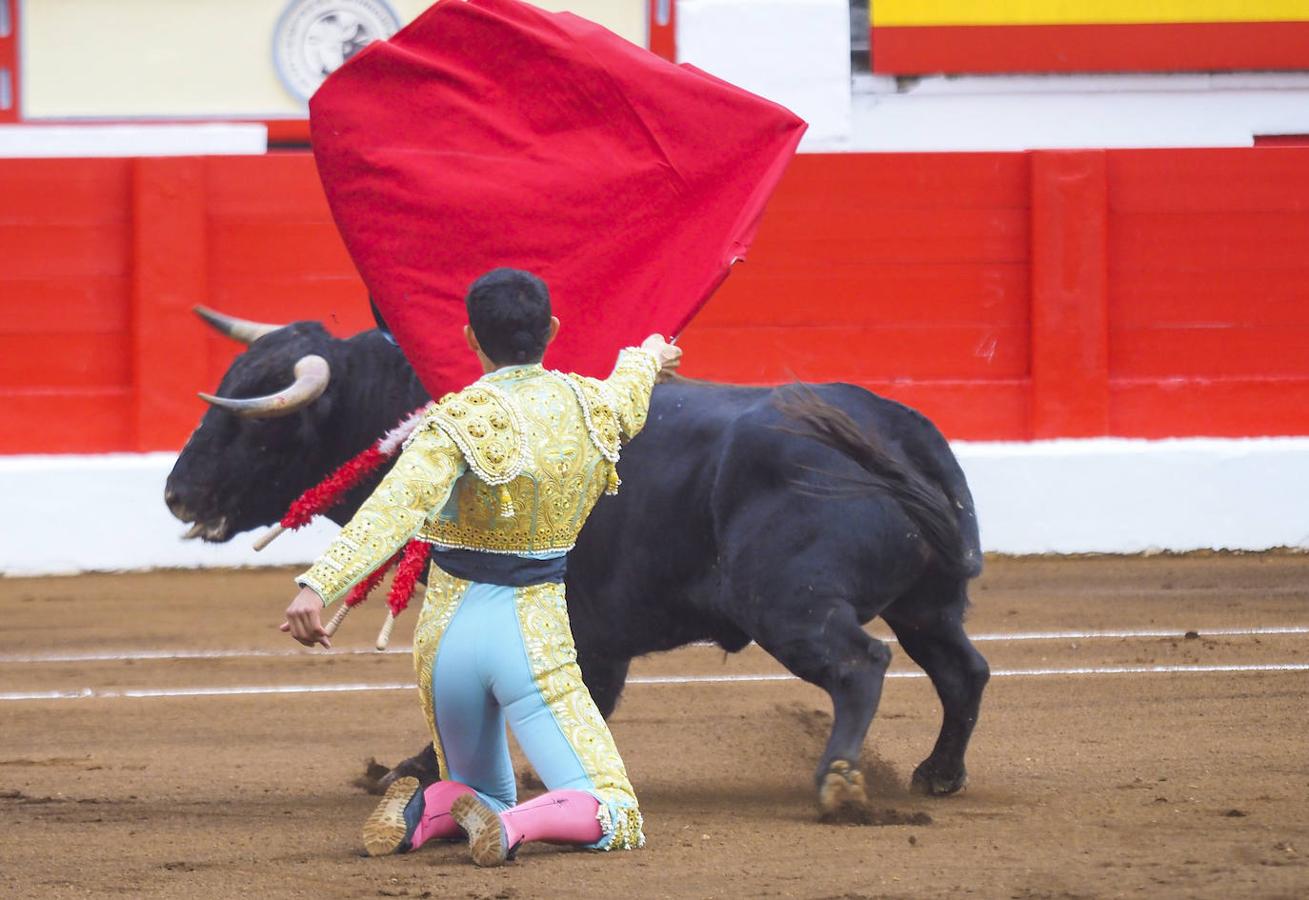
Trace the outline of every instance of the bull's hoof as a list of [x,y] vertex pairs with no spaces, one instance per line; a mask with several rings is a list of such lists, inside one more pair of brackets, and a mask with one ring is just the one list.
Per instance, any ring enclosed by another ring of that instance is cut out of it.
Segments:
[[914,791],[931,796],[944,796],[956,793],[967,785],[968,779],[966,770],[961,767],[956,773],[944,773],[938,770],[931,761],[927,760],[920,764],[915,770],[912,777],[911,786]]
[[837,759],[830,764],[819,785],[818,796],[820,820],[827,823],[868,824],[871,820],[871,811],[868,804],[863,774],[848,761]]

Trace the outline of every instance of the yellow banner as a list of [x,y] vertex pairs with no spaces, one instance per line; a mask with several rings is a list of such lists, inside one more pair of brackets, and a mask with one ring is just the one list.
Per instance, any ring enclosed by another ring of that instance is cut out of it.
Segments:
[[[287,0],[31,0],[22,4],[22,110],[25,118],[143,118],[148,117],[263,118],[304,117],[306,108],[280,83],[273,57],[273,37]],[[646,0],[532,0],[536,5],[552,10],[566,9],[592,19],[642,46],[646,41]],[[407,23],[431,5],[433,0],[388,0],[400,20]]]
[[1309,0],[873,0],[871,6],[873,27],[916,26],[1059,25],[1309,21]]

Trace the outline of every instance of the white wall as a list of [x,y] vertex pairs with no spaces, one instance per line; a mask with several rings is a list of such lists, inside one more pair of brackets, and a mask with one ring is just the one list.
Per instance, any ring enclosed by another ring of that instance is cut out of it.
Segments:
[[678,0],[678,57],[790,108],[812,125],[800,147],[802,152],[863,151],[992,151],[1084,147],[1248,147],[1259,134],[1309,134],[1309,73],[1262,73],[1000,76],[941,76],[902,79],[862,74],[850,81],[848,4],[843,0]]
[[1309,73],[1239,73],[1213,75],[1167,74],[1154,75],[935,77],[900,82],[888,77],[863,76],[856,81],[852,111],[852,130],[847,140],[829,142],[809,149],[872,151],[1003,151],[1042,148],[1201,147],[1249,147],[1257,134],[1309,134]]
[[267,151],[267,127],[261,123],[248,124],[104,125],[24,125],[0,126],[0,158],[61,158],[221,155],[259,155]]
[[[1193,439],[1154,442],[1111,439],[1022,443],[960,443],[955,445],[975,496],[985,551],[1012,554],[1096,552],[1131,553],[1154,550],[1309,548],[1309,438]],[[21,575],[176,567],[222,567],[306,563],[315,557],[336,529],[323,521],[302,532],[281,537],[261,554],[249,549],[254,535],[239,536],[226,546],[180,541],[184,526],[171,517],[162,500],[163,484],[174,458],[169,453],[134,455],[0,457],[0,574]]]
[[317,522],[300,532],[284,535],[259,554],[249,549],[253,536],[242,536],[223,546],[179,539],[186,527],[169,513],[163,501],[164,482],[177,456],[170,453],[0,457],[0,574],[13,575],[158,568],[280,565],[304,562],[313,559],[337,529],[331,522]]
[[[1309,73],[1254,73],[924,77],[906,79],[850,74],[849,6],[845,0],[678,0],[678,57],[789,107],[811,124],[800,148],[804,152],[989,150],[1076,147],[1248,147],[1259,134],[1309,134]],[[194,118],[301,116],[304,108],[278,82],[272,61],[271,34],[283,4],[252,0],[187,2],[76,0],[42,3],[30,0],[23,6],[24,117],[91,119],[164,116]],[[0,156],[154,155],[263,152],[264,133],[147,129],[126,125],[120,130],[0,128]],[[545,7],[575,9],[639,43],[645,42],[645,4],[640,0],[538,0]],[[429,5],[427,0],[393,0],[392,5],[405,22]],[[103,40],[109,22],[118,40]]]
[[801,148],[849,142],[851,134],[850,14],[847,0],[679,0],[677,7],[677,44],[679,61],[689,62],[716,76],[786,106],[810,124]]
[[1129,553],[1158,550],[1234,549],[1253,550],[1288,547],[1309,549],[1309,438],[1253,438],[1249,439],[1179,439],[1156,441],[1113,439],[1043,441],[1027,443],[957,443],[953,446],[967,475],[977,507],[984,550],[1009,554],[1072,553],[1092,552]]

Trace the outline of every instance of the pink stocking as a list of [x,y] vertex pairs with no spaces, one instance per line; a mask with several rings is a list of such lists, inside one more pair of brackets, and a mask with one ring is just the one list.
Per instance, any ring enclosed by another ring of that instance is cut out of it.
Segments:
[[449,813],[451,806],[458,797],[475,793],[470,787],[454,781],[438,781],[424,789],[424,806],[421,818],[411,837],[411,850],[415,850],[431,839],[449,839],[463,836],[463,831]]
[[510,809],[500,815],[506,834],[508,849],[525,842],[536,841],[581,845],[596,844],[604,834],[598,819],[599,802],[591,793],[577,790],[552,791]]

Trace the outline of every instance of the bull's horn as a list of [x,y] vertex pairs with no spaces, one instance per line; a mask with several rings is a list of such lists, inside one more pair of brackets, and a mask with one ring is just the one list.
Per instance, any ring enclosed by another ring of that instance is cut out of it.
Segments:
[[192,308],[194,313],[213,328],[228,337],[248,345],[258,339],[285,326],[280,325],[261,323],[229,316],[201,305],[197,305]]
[[200,392],[199,397],[212,405],[227,409],[243,417],[252,418],[270,418],[288,415],[306,406],[323,394],[330,382],[330,367],[326,359],[316,354],[302,356],[294,368],[295,380],[291,385],[276,393],[261,397],[241,399],[225,398]]

